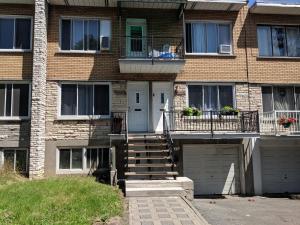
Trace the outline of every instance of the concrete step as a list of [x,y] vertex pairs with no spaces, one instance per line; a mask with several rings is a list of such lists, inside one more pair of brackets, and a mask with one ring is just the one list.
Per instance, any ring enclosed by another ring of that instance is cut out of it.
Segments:
[[155,143],[157,142],[149,143],[138,142],[136,143],[128,143],[128,147],[165,147],[169,144],[165,143]]
[[167,139],[163,136],[159,135],[155,136],[157,135],[152,135],[150,136],[128,136],[128,140],[131,141],[158,141],[165,140]]
[[157,197],[176,196],[184,196],[185,194],[185,190],[181,187],[169,187],[163,188],[165,187],[151,188],[145,187],[143,188],[126,188],[126,197]]
[[139,172],[125,172],[125,176],[158,176],[163,177],[178,176],[178,172],[174,171],[143,171]]
[[[169,168],[173,166],[173,164],[169,163],[161,164],[153,164],[149,163],[151,164],[128,164],[128,167],[131,168]],[[175,166],[176,168],[176,164],[174,164],[174,168]]]
[[167,149],[157,149],[153,150],[149,149],[150,150],[146,149],[148,150],[128,150],[128,153],[136,154],[149,153],[169,153],[169,150]]
[[137,156],[128,156],[130,157],[125,157],[125,159],[136,161],[139,160],[169,160],[172,158],[169,156],[151,156],[153,157],[149,156],[150,157],[144,156],[139,157]]

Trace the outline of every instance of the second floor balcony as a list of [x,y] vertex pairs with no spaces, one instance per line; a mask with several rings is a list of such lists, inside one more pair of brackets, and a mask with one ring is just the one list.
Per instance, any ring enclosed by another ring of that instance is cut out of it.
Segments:
[[142,36],[142,31],[136,26],[131,33],[135,33],[130,36],[124,36],[120,37],[120,60],[119,58],[120,72],[123,73],[169,73],[167,74],[175,73],[179,73],[182,69],[185,63],[184,56],[184,52],[183,37],[169,37],[147,36]]

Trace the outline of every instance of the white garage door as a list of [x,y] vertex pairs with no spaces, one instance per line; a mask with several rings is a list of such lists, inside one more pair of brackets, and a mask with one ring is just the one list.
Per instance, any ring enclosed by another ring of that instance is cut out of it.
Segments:
[[240,193],[240,183],[239,160],[239,146],[225,145],[183,145],[183,170],[184,176],[188,177],[194,181],[195,195],[220,194],[236,194]]
[[295,147],[265,147],[261,149],[262,167],[262,171],[263,193],[283,193],[288,192],[293,193],[300,192],[300,147],[295,148]]

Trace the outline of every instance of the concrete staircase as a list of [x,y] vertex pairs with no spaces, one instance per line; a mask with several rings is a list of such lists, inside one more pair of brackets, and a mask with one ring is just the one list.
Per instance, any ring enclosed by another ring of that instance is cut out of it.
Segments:
[[162,179],[171,178],[175,179],[178,174],[176,170],[176,164],[172,160],[171,154],[168,143],[164,135],[152,134],[128,134],[128,145],[125,149],[125,176],[127,180],[136,179]]

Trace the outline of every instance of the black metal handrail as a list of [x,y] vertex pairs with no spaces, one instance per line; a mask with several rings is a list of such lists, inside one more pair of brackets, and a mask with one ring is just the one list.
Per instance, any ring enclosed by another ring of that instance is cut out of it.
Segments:
[[[171,159],[171,163],[172,165],[171,170],[174,171],[175,165],[175,145],[170,133],[168,122],[165,112],[163,112],[163,132],[165,137],[166,137],[168,145],[169,153]],[[174,176],[174,179],[176,179],[176,176]]]
[[184,59],[184,46],[183,37],[170,37],[148,36],[120,36],[120,58],[136,58],[168,60],[177,59]]
[[186,115],[181,111],[166,111],[165,115],[169,122],[169,130],[173,132],[174,131],[189,131],[209,133],[214,134],[214,132],[220,132],[224,131],[228,132],[247,133],[259,133],[259,115],[258,111],[245,111],[235,112],[213,111],[202,111],[200,115],[190,116]]

